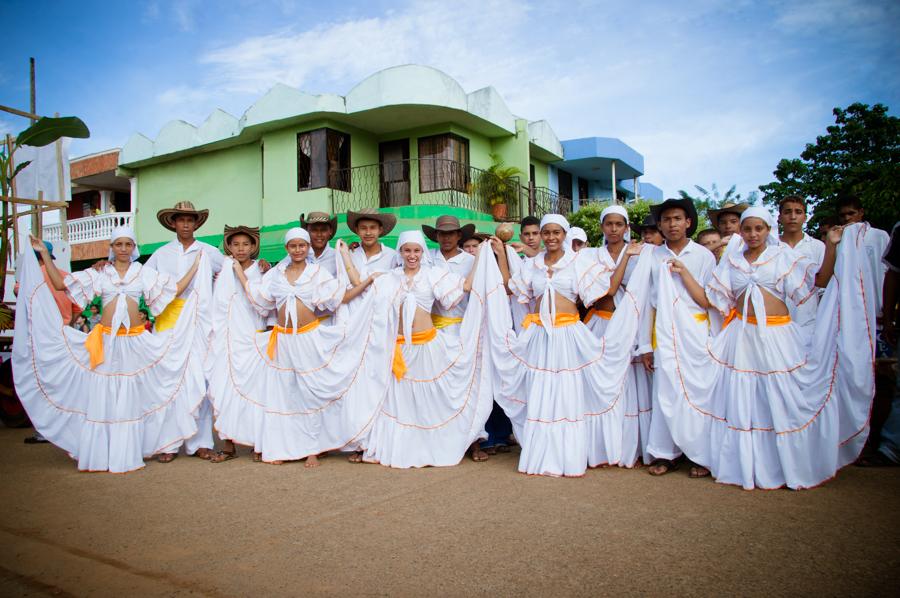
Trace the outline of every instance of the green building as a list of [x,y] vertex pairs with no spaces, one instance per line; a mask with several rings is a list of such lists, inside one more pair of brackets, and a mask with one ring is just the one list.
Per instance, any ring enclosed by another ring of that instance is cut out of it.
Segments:
[[[210,210],[209,220],[199,232],[204,240],[220,243],[223,226],[240,224],[263,227],[263,256],[276,258],[282,251],[280,238],[284,229],[296,225],[300,213],[319,211],[341,214],[339,237],[352,237],[345,224],[346,211],[367,207],[396,212],[400,222],[388,242],[401,232],[449,211],[484,230],[494,230],[493,204],[501,204],[499,217],[514,220],[530,213],[569,212],[580,202],[611,199],[614,185],[619,199],[654,192],[654,188],[636,180],[643,172],[643,158],[624,143],[622,156],[581,155],[573,167],[596,175],[583,191],[608,189],[607,197],[584,197],[573,182],[559,192],[559,180],[573,180],[566,170],[564,147],[547,121],[530,121],[514,116],[492,86],[466,93],[455,80],[435,69],[415,64],[384,69],[359,83],[346,95],[312,95],[278,84],[238,118],[217,109],[198,127],[179,120],[166,124],[154,141],[140,134],[133,135],[120,152],[118,175],[130,178],[133,220],[143,255],[172,238],[157,222],[155,212],[183,199]],[[521,173],[501,189],[487,172],[497,159]]]

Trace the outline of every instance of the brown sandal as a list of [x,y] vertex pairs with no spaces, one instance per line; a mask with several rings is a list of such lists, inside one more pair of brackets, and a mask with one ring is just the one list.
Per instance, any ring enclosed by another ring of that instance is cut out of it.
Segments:
[[236,450],[234,451],[218,451],[209,458],[210,463],[220,463],[237,458]]
[[[654,459],[650,464],[648,468],[648,474],[655,476],[661,476],[676,470],[678,469],[679,465],[678,463],[668,459]],[[653,471],[656,466],[661,466],[665,468],[663,471]]]
[[178,457],[178,453],[162,453],[158,454],[156,458],[157,462],[165,464],[174,461]]

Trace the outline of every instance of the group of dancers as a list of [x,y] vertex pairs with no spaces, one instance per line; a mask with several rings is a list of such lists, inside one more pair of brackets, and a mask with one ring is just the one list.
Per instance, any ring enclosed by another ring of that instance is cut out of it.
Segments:
[[[20,259],[13,361],[16,389],[37,431],[76,460],[79,470],[125,472],[143,467],[147,458],[170,463],[180,452],[219,463],[237,456],[236,444],[251,447],[254,460],[275,464],[300,460],[313,468],[324,453],[343,451],[350,460],[400,468],[456,465],[469,453],[476,462],[511,441],[521,446],[518,470],[529,475],[582,476],[589,467],[646,465],[659,476],[690,462],[690,475],[748,488],[812,488],[858,457],[866,439],[874,390],[874,347],[883,273],[873,256],[888,236],[862,222],[831,228],[823,244],[802,232],[807,206],[801,197],[787,197],[780,206],[781,235],[772,214],[762,207],[728,206],[709,216],[730,224],[708,248],[692,240],[699,218],[690,200],[670,199],[653,207],[643,223],[631,223],[624,207],[612,204],[601,213],[602,246],[592,248],[561,214],[522,220],[519,243],[509,243],[442,215],[433,226],[401,233],[394,248],[381,243],[397,222],[392,214],[367,209],[347,213],[347,225],[360,239],[354,250],[335,236],[338,218],[314,211],[284,234],[285,258],[273,265],[259,259],[260,229],[246,226],[224,227],[224,252],[193,237],[209,215],[186,201],[158,213],[158,221],[177,236],[140,264],[134,231],[117,227],[110,239],[109,259],[79,273],[59,272],[45,244],[35,237]],[[79,307],[101,297],[102,321],[87,334],[66,325],[56,301],[62,292]],[[155,319],[152,333],[138,322],[141,298]],[[216,452],[214,431],[225,444]]]

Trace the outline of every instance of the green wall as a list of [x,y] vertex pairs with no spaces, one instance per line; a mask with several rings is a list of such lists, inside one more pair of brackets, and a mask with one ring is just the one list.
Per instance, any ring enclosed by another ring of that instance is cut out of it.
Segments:
[[261,185],[261,160],[259,146],[256,142],[209,153],[192,156],[139,169],[135,224],[139,243],[144,244],[171,240],[173,233],[163,228],[156,219],[156,213],[163,208],[170,208],[179,201],[190,201],[199,209],[210,209],[210,215],[201,233],[221,233],[226,224],[256,226],[262,224],[260,207]]
[[534,166],[535,172],[535,176],[534,185],[537,187],[542,187],[549,188],[549,168],[548,164],[539,160],[532,158],[529,163]]

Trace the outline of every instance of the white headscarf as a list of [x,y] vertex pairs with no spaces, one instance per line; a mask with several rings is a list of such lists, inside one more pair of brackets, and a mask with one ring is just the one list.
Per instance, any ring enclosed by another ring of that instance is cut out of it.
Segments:
[[[607,207],[601,212],[600,219],[600,223],[602,224],[606,216],[610,214],[616,214],[620,215],[624,218],[626,229],[629,229],[629,218],[627,210],[623,207],[619,205],[614,204]],[[623,233],[623,240],[627,245],[630,235]],[[603,244],[606,245],[607,241],[604,234]]]
[[[132,262],[138,259],[140,255],[135,234],[132,228],[127,226],[119,226],[114,229],[110,238],[110,244],[121,238],[126,238],[131,240],[134,244],[134,248],[130,257]],[[107,257],[109,261],[114,261],[114,253],[111,246]]]
[[777,224],[774,217],[770,211],[762,207],[756,206],[747,209],[741,214],[740,221],[742,223],[748,218],[754,217],[762,219],[769,227],[770,231],[766,239],[767,245],[778,245],[780,241],[777,234]]
[[564,216],[557,214],[545,214],[540,222],[540,229],[542,229],[548,224],[556,224],[562,227],[567,235],[570,229],[570,225]]
[[587,237],[586,233],[582,228],[578,227],[572,227],[566,236],[566,238],[569,242],[570,247],[574,250],[573,244],[575,240],[579,240],[583,242],[583,243],[587,243]]
[[294,227],[285,232],[284,243],[285,247],[290,241],[297,239],[302,239],[309,243],[310,243],[310,237],[308,231],[302,228],[298,227]]

